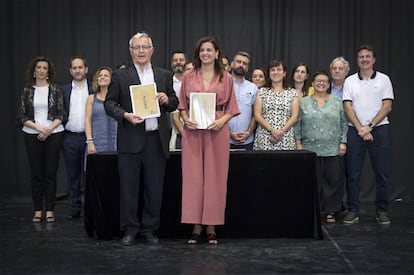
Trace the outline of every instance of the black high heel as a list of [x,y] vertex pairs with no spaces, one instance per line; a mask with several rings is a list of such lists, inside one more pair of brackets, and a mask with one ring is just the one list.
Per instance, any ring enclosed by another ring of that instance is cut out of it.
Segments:
[[34,216],[32,220],[32,221],[34,224],[38,224],[42,222],[42,217]]
[[208,241],[208,243],[214,245],[218,244],[218,241],[215,233],[209,233],[207,237]]
[[193,233],[191,237],[187,242],[187,244],[198,244],[201,240],[201,235],[198,233]]

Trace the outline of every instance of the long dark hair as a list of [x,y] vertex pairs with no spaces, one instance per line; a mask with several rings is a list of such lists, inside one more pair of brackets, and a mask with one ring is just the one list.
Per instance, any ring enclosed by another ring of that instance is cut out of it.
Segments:
[[25,81],[26,87],[30,87],[36,84],[36,80],[34,76],[35,68],[36,67],[38,62],[46,62],[48,65],[48,83],[52,84],[56,83],[56,76],[53,64],[49,61],[47,57],[41,56],[37,56],[27,65]]
[[295,87],[295,84],[294,75],[298,67],[303,66],[304,66],[308,75],[308,79],[305,80],[302,88],[302,92],[303,96],[307,96],[308,95],[309,85],[310,87],[308,80],[310,75],[309,71],[309,67],[304,63],[299,63],[292,69],[291,76],[291,83],[292,87]]
[[216,51],[218,51],[218,58],[215,59],[214,67],[215,73],[219,75],[219,79],[221,82],[223,75],[224,69],[224,65],[222,61],[222,57],[223,57],[218,41],[213,37],[209,36],[206,36],[199,39],[196,45],[194,53],[194,66],[197,71],[201,66],[201,61],[199,56],[201,45],[206,42],[208,42],[212,43]]

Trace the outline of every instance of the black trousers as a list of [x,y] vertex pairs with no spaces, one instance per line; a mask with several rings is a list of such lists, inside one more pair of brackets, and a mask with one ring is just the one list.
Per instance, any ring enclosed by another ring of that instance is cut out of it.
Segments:
[[[158,131],[147,132],[144,150],[138,153],[126,153],[118,152],[118,167],[120,179],[120,230],[125,232],[125,234],[134,234],[154,231],[159,228],[164,178],[166,166],[166,159],[163,153],[160,137]],[[139,221],[138,205],[140,196],[143,198],[142,207],[142,220]],[[143,183],[143,196],[139,195],[142,179]]]
[[25,134],[24,137],[31,173],[31,180],[32,198],[34,209],[34,211],[43,211],[43,200],[45,200],[45,211],[54,211],[56,196],[56,178],[60,152],[63,138],[63,132],[59,133],[51,134],[44,142],[37,139],[37,134]]
[[345,174],[344,171],[343,159],[339,156],[325,157],[321,157],[317,156],[317,179],[318,191],[320,206],[321,211],[327,213],[335,213],[340,211],[342,207],[342,204]]

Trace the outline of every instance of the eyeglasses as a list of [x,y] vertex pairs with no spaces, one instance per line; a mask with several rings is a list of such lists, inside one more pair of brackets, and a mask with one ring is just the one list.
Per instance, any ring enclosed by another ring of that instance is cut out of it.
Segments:
[[133,50],[140,50],[140,49],[144,51],[148,50],[152,48],[152,46],[148,45],[137,45],[129,47]]
[[327,84],[330,82],[328,80],[316,79],[313,81],[318,84]]

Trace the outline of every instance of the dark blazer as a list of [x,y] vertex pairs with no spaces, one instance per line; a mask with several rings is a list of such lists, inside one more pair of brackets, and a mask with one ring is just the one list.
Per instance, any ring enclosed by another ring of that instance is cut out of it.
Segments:
[[[48,103],[48,111],[47,118],[52,121],[55,119],[60,119],[64,124],[67,119],[67,114],[64,106],[62,92],[59,86],[55,84],[49,84]],[[31,86],[24,88],[20,98],[20,105],[18,109],[18,125],[22,125],[25,121],[30,120],[34,122],[34,96],[35,88]]]
[[[116,70],[113,74],[112,79],[104,105],[107,114],[113,117],[118,121],[117,144],[118,152],[125,153],[136,153],[141,152],[144,146],[146,137],[145,130],[145,121],[135,126],[123,118],[125,112],[132,113],[132,106],[129,87],[131,85],[137,85],[141,84],[137,71],[134,64],[124,69]],[[160,105],[161,116],[158,119],[159,134],[165,157],[168,158],[169,154],[168,146],[170,137],[170,128],[166,112],[173,112],[176,108],[178,104],[178,100],[173,89],[172,72],[153,66],[154,79],[158,92],[165,92],[169,99],[168,105]]]
[[[72,82],[60,86],[63,94],[63,99],[65,108],[67,113],[67,117],[69,118],[70,106],[70,100],[72,89]],[[91,86],[88,81],[88,90],[89,94],[95,93],[94,92]],[[86,106],[85,107],[86,109]]]

